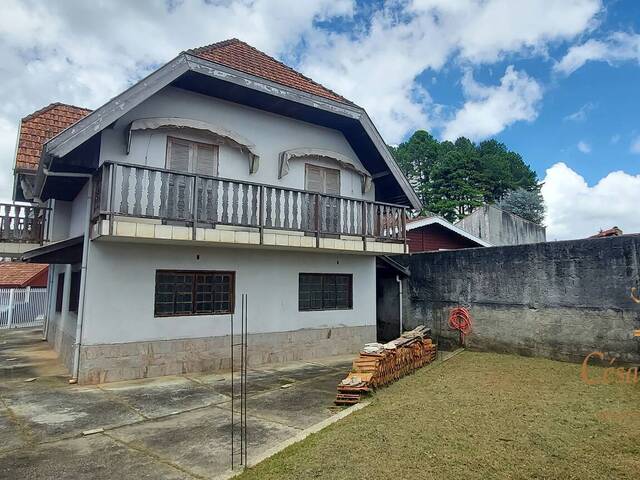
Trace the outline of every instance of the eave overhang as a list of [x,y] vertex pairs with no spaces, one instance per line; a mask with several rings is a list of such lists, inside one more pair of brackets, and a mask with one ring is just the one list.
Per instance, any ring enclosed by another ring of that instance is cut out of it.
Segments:
[[[63,170],[55,164],[141,103],[166,86],[172,86],[220,98],[341,131],[374,179],[377,199],[421,209],[420,201],[393,158],[381,136],[364,110],[354,105],[339,102],[284,86],[186,53],[182,53],[177,57],[55,137],[45,144],[37,175],[35,190],[44,199],[48,195],[42,195],[46,181],[45,170]],[[87,165],[85,171],[98,166]]]

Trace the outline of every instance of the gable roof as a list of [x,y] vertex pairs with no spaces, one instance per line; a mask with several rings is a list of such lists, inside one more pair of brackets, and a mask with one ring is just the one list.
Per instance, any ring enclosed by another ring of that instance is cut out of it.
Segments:
[[19,171],[36,171],[39,163],[43,144],[90,113],[91,110],[71,105],[60,103],[53,103],[21,119],[15,162],[15,169]]
[[430,225],[438,224],[454,233],[459,235],[484,247],[489,247],[493,245],[471,234],[449,222],[443,218],[436,216],[431,216],[427,217],[418,217],[407,221],[406,228],[409,231]]
[[[66,161],[64,157],[96,137],[106,128],[163,88],[171,86],[215,97],[337,130],[343,134],[372,176],[381,201],[406,205],[419,210],[423,206],[392,156],[387,146],[364,109],[354,104],[244,43],[236,39],[180,54],[175,58],[80,120],[44,144],[34,188],[35,196],[45,200],[53,195],[52,190],[44,191],[48,172],[64,171]],[[91,173],[98,167],[96,157],[84,154],[69,162],[76,173]],[[59,191],[71,192],[69,185],[59,185]],[[99,142],[95,142],[89,149],[99,152]]]
[[290,67],[236,38],[234,38],[198,48],[187,50],[187,53],[209,61],[223,65],[296,89],[315,95],[339,102],[354,105],[353,103],[322,85],[303,75]]
[[45,264],[17,262],[0,262],[0,285],[7,288],[13,287],[16,288],[28,286],[31,280],[46,271],[49,265]]

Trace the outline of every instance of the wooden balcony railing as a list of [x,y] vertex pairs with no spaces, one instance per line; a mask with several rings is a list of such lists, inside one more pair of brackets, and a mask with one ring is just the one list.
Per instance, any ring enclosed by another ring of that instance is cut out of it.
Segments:
[[41,206],[0,203],[0,242],[5,243],[36,243],[41,244],[47,240],[46,235],[46,224],[48,217],[49,209]]
[[254,227],[258,229],[290,230],[303,232],[317,236],[358,236],[379,241],[405,242],[406,207],[398,205],[363,200],[235,180],[189,174],[158,168],[111,162],[106,162],[94,179],[94,195],[93,218],[100,216],[156,219],[173,224],[180,223],[196,228],[223,225]]

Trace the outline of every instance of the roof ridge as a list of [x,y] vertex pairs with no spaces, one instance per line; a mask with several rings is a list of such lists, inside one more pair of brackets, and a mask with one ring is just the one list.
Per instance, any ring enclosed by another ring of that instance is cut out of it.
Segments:
[[46,112],[58,106],[70,107],[79,110],[83,110],[88,112],[92,112],[92,110],[87,108],[61,102],[53,102],[48,105],[37,110],[27,115],[21,119],[22,122],[29,120]]
[[329,92],[333,95],[341,99],[346,103],[356,106],[356,104],[322,84],[305,75],[292,67],[272,56],[241,40],[234,37],[235,38],[228,39],[198,48],[187,50],[186,53],[192,54],[196,54],[211,50],[218,49],[229,45],[240,44],[272,60],[283,67],[313,84]]

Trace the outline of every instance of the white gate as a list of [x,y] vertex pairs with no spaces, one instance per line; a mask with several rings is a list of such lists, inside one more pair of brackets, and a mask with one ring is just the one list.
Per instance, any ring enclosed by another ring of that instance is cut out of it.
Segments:
[[13,289],[5,288],[0,288],[0,329],[38,326],[42,326],[47,307],[47,289],[26,287]]

